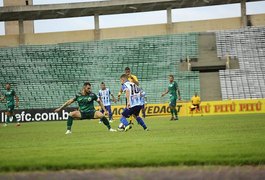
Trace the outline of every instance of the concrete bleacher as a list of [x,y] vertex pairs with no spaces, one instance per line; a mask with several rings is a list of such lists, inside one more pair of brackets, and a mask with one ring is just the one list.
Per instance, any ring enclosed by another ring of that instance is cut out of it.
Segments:
[[249,27],[244,29],[224,31],[220,31],[216,33],[217,43],[217,50],[219,58],[225,58],[227,55],[238,58],[240,68],[233,70],[220,70],[220,77],[222,96],[223,99],[234,99],[257,98],[265,98],[265,57],[265,27]]
[[[0,78],[0,83],[10,82],[14,87],[21,100],[20,108],[52,108],[56,107],[79,92],[82,86],[83,82],[88,81],[92,83],[94,92],[98,91],[100,82],[104,81],[116,97],[120,87],[119,78],[126,66],[129,66],[134,74],[138,76],[140,82],[140,86],[146,91],[149,103],[156,103],[167,102],[168,98],[160,98],[161,94],[167,87],[168,83],[167,76],[170,74],[176,75],[176,79],[179,83],[183,99],[189,100],[194,91],[200,92],[198,72],[178,72],[179,62],[187,57],[194,58],[198,57],[197,33],[189,33],[191,34],[169,35],[117,40],[109,40],[85,42],[56,44],[57,45],[26,45],[13,48],[0,48],[0,55],[1,65]],[[122,105],[125,98],[122,98]]]

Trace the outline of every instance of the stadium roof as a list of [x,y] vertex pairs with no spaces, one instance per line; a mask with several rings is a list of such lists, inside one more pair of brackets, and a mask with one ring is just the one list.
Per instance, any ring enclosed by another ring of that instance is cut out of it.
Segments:
[[[58,4],[42,5],[18,6],[0,7],[0,21],[6,21],[27,20],[50,19],[87,16],[91,16],[96,14],[101,15],[120,14],[125,13],[144,12],[160,10],[164,10],[168,8],[176,9],[177,8],[198,7],[202,6],[219,5],[225,4],[240,3],[242,0],[114,0],[110,1],[102,1],[92,2],[72,3]],[[262,1],[260,0],[247,0],[248,2],[253,1]]]

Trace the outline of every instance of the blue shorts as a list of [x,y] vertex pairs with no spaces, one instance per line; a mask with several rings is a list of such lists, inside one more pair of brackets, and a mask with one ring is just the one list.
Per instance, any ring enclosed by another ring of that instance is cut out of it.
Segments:
[[141,112],[142,107],[140,104],[139,106],[135,106],[129,109],[125,108],[122,114],[123,116],[127,118],[131,116],[131,115],[135,115],[136,117],[139,116],[140,110]]
[[[104,106],[105,108],[109,113],[110,114],[112,114],[111,107],[111,105],[107,106]],[[104,110],[102,109],[99,111],[102,113],[104,113]]]

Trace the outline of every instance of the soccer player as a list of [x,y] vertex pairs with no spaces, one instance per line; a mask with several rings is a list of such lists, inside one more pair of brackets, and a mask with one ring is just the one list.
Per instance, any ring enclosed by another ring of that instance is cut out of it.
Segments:
[[[174,77],[173,75],[169,75],[168,78],[169,78],[169,82],[168,89],[167,88],[166,92],[162,93],[161,97],[162,97],[169,93],[170,95],[170,103],[169,105],[171,113],[172,116],[170,120],[178,120],[178,113],[176,109],[176,107],[177,99],[181,100],[180,91],[178,87],[178,85],[176,81],[174,81]],[[178,97],[177,95],[178,93]],[[175,114],[175,118],[174,116]]]
[[147,104],[147,100],[146,93],[143,91],[141,91],[141,95],[142,107],[142,111],[141,109],[142,113],[142,117],[145,118],[146,116],[145,108],[145,104]]
[[191,101],[192,105],[190,109],[190,110],[192,114],[193,117],[193,111],[195,110],[200,111],[200,105],[201,101],[200,97],[199,97],[197,92],[196,91],[194,95],[191,99]]
[[[127,75],[128,79],[128,81],[132,82],[138,86],[139,86],[139,82],[137,76],[136,76],[132,74],[131,75],[131,71],[129,67],[126,67],[125,70],[125,74]],[[119,94],[118,92],[118,102],[120,99],[120,97],[123,91],[121,87]]]
[[[136,76],[132,74],[131,75],[131,71],[129,67],[126,67],[124,71],[128,78],[128,81],[135,83],[138,87],[139,86],[139,82],[137,76]],[[118,94],[118,102],[120,99],[120,97],[123,91],[122,88],[121,88]],[[133,124],[133,119],[131,115],[130,120],[130,124]],[[127,105],[127,100],[125,100],[125,101]]]
[[127,131],[133,127],[128,123],[128,122],[126,118],[128,118],[133,115],[135,116],[138,123],[139,124],[143,127],[144,130],[148,131],[148,129],[143,120],[139,115],[140,112],[142,108],[141,93],[140,89],[135,83],[128,81],[128,77],[126,74],[122,74],[124,75],[121,75],[120,79],[122,86],[122,90],[125,92],[127,101],[126,107],[123,112],[120,121],[125,127],[125,131]]
[[[116,103],[116,100],[114,96],[106,86],[104,82],[103,81],[100,85],[101,90],[100,88],[98,95],[98,96],[101,100],[105,108],[108,112],[109,116],[109,120],[111,123],[113,119],[112,119],[111,102],[111,98],[109,97],[112,97],[113,102]],[[105,110],[101,109],[101,113],[104,113],[104,111]],[[100,120],[99,122],[101,122]]]
[[6,92],[5,92],[3,97],[1,99],[0,97],[0,101],[6,100],[6,105],[7,109],[5,115],[6,113],[7,117],[6,122],[4,126],[6,127],[10,122],[10,118],[13,117],[13,118],[12,122],[16,121],[16,126],[20,126],[20,124],[15,116],[14,111],[15,107],[18,107],[19,102],[19,98],[18,97],[13,89],[11,89],[11,85],[10,83],[6,83]]
[[96,111],[94,105],[94,101],[97,101],[98,103],[104,111],[107,116],[108,112],[105,108],[100,99],[91,90],[91,85],[89,82],[85,82],[82,89],[80,93],[79,93],[73,98],[64,103],[63,105],[55,110],[55,112],[59,112],[60,111],[64,108],[77,101],[77,102],[79,106],[79,110],[76,110],[70,113],[68,117],[67,124],[67,130],[65,134],[71,134],[71,130],[74,118],[75,119],[99,119],[107,126],[108,130],[112,132],[117,131],[113,129],[112,129],[106,117],[100,111]]

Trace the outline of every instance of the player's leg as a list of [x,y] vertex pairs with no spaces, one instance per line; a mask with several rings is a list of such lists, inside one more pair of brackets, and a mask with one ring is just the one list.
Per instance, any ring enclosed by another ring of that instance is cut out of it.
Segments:
[[[126,118],[130,118],[129,124],[134,125],[133,120],[133,116],[128,117]],[[127,98],[125,98],[125,104],[126,102],[125,106],[126,108],[127,104]]]
[[111,105],[107,106],[105,106],[105,107],[109,114],[109,121],[112,122],[113,118],[112,119],[113,113],[112,115]]
[[177,102],[177,98],[175,97],[173,97],[171,103],[171,107],[172,105],[173,112],[175,116],[174,120],[178,120],[178,113],[176,108]]
[[132,128],[132,127],[129,122],[128,122],[126,118],[129,118],[132,114],[132,108],[128,109],[126,107],[122,113],[122,118],[121,116],[120,121],[125,127],[125,131],[127,131]]
[[178,120],[178,112],[176,108],[176,106],[174,106],[173,111],[175,115],[175,116],[174,120]]
[[[170,99],[170,105],[169,103],[170,111],[172,116],[170,120],[178,120],[178,116],[176,108],[176,98],[173,96],[171,96]],[[175,119],[174,117],[175,114]]]
[[70,134],[71,132],[73,121],[75,119],[81,119],[81,112],[79,111],[72,111],[74,112],[70,112],[67,120],[67,130],[66,134]]
[[193,116],[193,111],[195,110],[195,106],[192,104],[190,108],[191,116]]
[[16,126],[20,126],[20,123],[19,123],[17,118],[16,117],[14,112],[15,106],[11,106],[10,109],[10,115],[11,113],[10,118],[12,115],[13,120],[12,118],[12,122],[16,122],[17,123]]
[[133,118],[133,116],[130,116],[130,124],[134,125]]
[[201,106],[200,108],[200,104],[198,104],[197,107],[197,111],[199,111],[201,115],[202,116],[203,116]]
[[[102,109],[99,111],[103,114],[104,114],[104,110]],[[102,123],[101,119],[99,119],[99,123]]]
[[142,108],[142,106],[136,106],[132,108],[133,112],[134,117],[135,116],[138,123],[139,124],[143,127],[144,130],[148,130],[147,126],[146,126],[144,121],[139,115]]
[[94,115],[94,119],[100,119],[103,123],[108,129],[110,131],[117,131],[113,129],[112,129],[108,120],[104,115],[104,114],[99,111],[95,111]]
[[11,115],[9,110],[5,112],[5,114],[7,117],[4,125],[5,127],[10,123],[10,119]]
[[171,119],[169,120],[174,120],[174,108],[170,105],[168,106],[170,107]]
[[16,117],[14,111],[12,114],[13,119],[12,122],[16,122],[16,126],[20,126],[20,123]]

